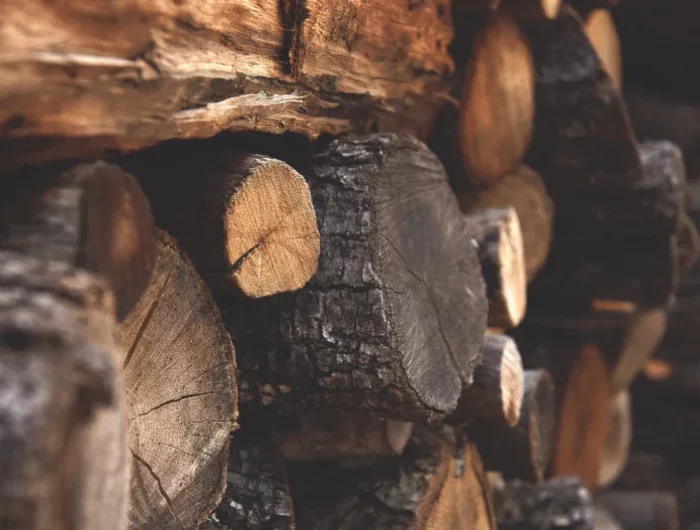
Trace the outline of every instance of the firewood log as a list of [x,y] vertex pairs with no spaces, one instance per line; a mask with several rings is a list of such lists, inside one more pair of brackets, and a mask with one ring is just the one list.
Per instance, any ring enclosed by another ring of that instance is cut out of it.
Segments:
[[610,397],[607,366],[599,348],[596,344],[585,344],[570,370],[558,416],[557,432],[552,464],[553,475],[578,475],[589,490],[595,490],[598,486],[598,473],[601,466],[602,453],[611,424]]
[[553,226],[554,207],[540,176],[528,167],[522,166],[507,175],[494,185],[477,193],[463,194],[459,197],[461,208],[468,213],[475,213],[487,208],[503,208],[512,207],[516,211],[521,228],[523,242],[525,266],[528,281],[531,281],[544,265],[550,250]]
[[478,453],[472,445],[459,443],[462,449],[455,457],[453,448],[439,437],[417,426],[402,456],[371,460],[364,465],[334,462],[290,466],[290,477],[298,527],[311,530],[391,529],[432,530],[445,529],[496,530],[488,487]]
[[[542,175],[557,206],[557,219],[553,247],[546,273],[539,276],[548,280],[532,287],[530,299],[556,299],[558,293],[566,293],[567,297],[592,297],[628,300],[645,307],[665,304],[676,287],[675,237],[680,216],[684,174],[681,153],[670,144],[661,142],[642,146],[639,153],[624,104],[587,38],[578,17],[569,9],[564,9],[556,20],[546,23],[536,20],[522,20],[521,25],[531,45],[537,77],[537,113],[533,141],[528,160]],[[577,130],[575,135],[565,132]]]
[[148,289],[121,327],[122,361],[129,422],[129,448],[133,458],[130,491],[129,529],[150,529],[193,528],[218,504],[224,488],[229,434],[237,418],[234,351],[211,294],[189,260],[166,233],[159,231],[157,237],[158,256]]
[[198,2],[155,2],[137,0],[127,3],[108,3],[100,7],[98,16],[86,5],[11,2],[0,5],[2,53],[0,60],[0,115],[3,162],[36,162],[87,155],[96,156],[108,149],[136,150],[167,139],[210,137],[222,131],[295,132],[311,137],[353,131],[414,131],[431,118],[431,113],[454,66],[447,48],[453,36],[449,0],[416,4],[411,0],[365,2],[306,0],[303,5],[275,0],[215,2],[203,9]]
[[647,530],[678,530],[679,524],[678,502],[675,495],[665,492],[650,492],[618,491],[613,490],[600,493],[597,499],[615,518],[624,529]]
[[105,282],[88,273],[57,262],[48,262],[4,251],[0,256],[0,417],[0,528],[11,530],[55,529],[59,530],[126,529],[128,458],[126,438],[126,419],[116,336],[114,299]]
[[460,143],[465,166],[470,177],[477,184],[491,185],[520,165],[530,144],[534,118],[534,74],[532,60],[528,46],[513,18],[506,11],[499,11],[494,14],[486,27],[477,35],[472,58],[466,68],[466,76],[463,88],[460,134]]
[[525,315],[527,282],[525,269],[523,240],[520,225],[516,211],[510,207],[506,209],[490,209],[476,212],[468,217],[467,223],[478,245],[478,253],[489,302],[488,325],[492,327],[511,328],[517,326]]
[[230,147],[198,143],[189,148],[178,145],[155,149],[131,161],[134,173],[139,176],[152,205],[156,223],[174,236],[213,290],[236,288],[251,297],[261,297],[301,288],[316,271],[319,252],[319,236],[309,188],[303,177],[283,161],[253,154],[230,154]]
[[66,172],[41,171],[26,177],[19,183],[14,180],[6,184],[12,189],[4,191],[6,200],[0,201],[0,218],[5,218],[6,228],[0,227],[0,247],[44,259],[56,260],[100,274],[108,280],[116,298],[118,319],[123,319],[138,300],[148,283],[155,260],[155,249],[153,243],[154,226],[149,205],[136,179],[131,175],[117,166],[103,162],[76,165]]
[[251,430],[244,428],[232,436],[229,451],[229,458],[226,489],[221,503],[209,519],[216,524],[215,528],[222,530],[256,530],[260,529],[291,530],[295,528],[293,506],[284,462],[277,436],[268,432],[262,432],[257,426]]
[[602,488],[614,482],[621,473],[626,465],[632,440],[632,432],[630,398],[628,390],[621,390],[610,398],[610,407],[611,413],[610,426],[603,446],[598,477],[598,483]]
[[611,513],[597,502],[594,507],[594,522],[593,526],[594,530],[624,530]]
[[550,375],[544,370],[529,370],[524,373],[524,393],[519,421],[515,428],[493,424],[478,426],[468,431],[470,437],[474,440],[482,455],[486,469],[498,471],[506,478],[516,478],[540,483],[549,464],[552,448],[555,422],[554,389]]
[[327,150],[317,155],[314,169],[308,175],[319,223],[322,250],[317,273],[301,291],[256,300],[233,297],[222,302],[227,324],[236,346],[242,402],[258,399],[264,404],[276,403],[284,408],[308,410],[325,406],[351,411],[366,411],[404,421],[441,417],[455,408],[463,385],[471,383],[474,367],[481,357],[487,310],[485,290],[477,256],[443,169],[434,155],[421,143],[408,136],[386,135],[352,136],[332,142]]
[[494,492],[494,503],[499,530],[593,530],[594,509],[592,497],[577,477],[556,477],[543,484],[535,485],[519,481],[508,482],[503,490]]
[[449,417],[453,421],[475,423],[500,423],[512,428],[519,423],[524,392],[524,378],[521,358],[516,344],[511,338],[504,335],[487,333],[484,342],[483,363],[474,370],[474,382],[463,390],[456,409]]
[[613,82],[615,88],[619,91],[622,89],[622,62],[620,42],[614,21],[609,10],[605,9],[595,9],[584,17],[585,23],[585,32],[591,44],[595,50],[603,66]]
[[413,424],[405,422],[386,420],[365,415],[340,413],[327,411],[322,413],[303,415],[296,426],[280,432],[280,442],[285,459],[289,461],[327,460],[340,458],[368,456],[397,455],[401,454],[412,433]]

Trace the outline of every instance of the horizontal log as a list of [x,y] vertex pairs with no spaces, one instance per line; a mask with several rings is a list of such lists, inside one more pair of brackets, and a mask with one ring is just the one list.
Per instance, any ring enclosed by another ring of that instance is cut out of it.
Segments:
[[0,219],[4,220],[0,232],[0,247],[43,259],[56,260],[97,273],[107,279],[116,297],[118,319],[123,319],[136,303],[146,287],[155,262],[154,225],[148,201],[134,176],[115,165],[102,162],[78,165],[66,171],[55,169],[39,170],[23,176],[21,183],[8,181],[0,193],[8,199],[0,201]]
[[4,22],[0,35],[5,46],[0,58],[0,124],[5,145],[1,156],[18,164],[84,155],[97,156],[106,149],[135,150],[165,139],[208,137],[225,130],[238,131],[296,132],[314,138],[326,132],[335,135],[346,131],[392,130],[392,116],[397,116],[403,130],[430,117],[429,109],[454,66],[446,48],[453,37],[449,1],[443,0],[416,5],[407,0],[387,4],[378,1],[360,6],[346,0],[328,4],[322,1],[207,2],[205,9],[197,2],[166,3],[140,0],[101,6],[99,10],[88,6],[11,2],[0,7],[0,17]]
[[455,408],[464,383],[471,383],[473,368],[480,360],[486,323],[487,301],[476,250],[470,243],[461,214],[440,162],[423,144],[409,137],[389,134],[349,137],[337,140],[315,157],[315,165],[307,174],[319,223],[322,250],[317,273],[301,291],[257,300],[234,297],[222,301],[226,321],[236,346],[242,399],[306,410],[327,406],[358,412],[369,412],[404,421],[441,417]]
[[597,497],[597,501],[609,511],[624,528],[632,528],[642,530],[678,530],[679,524],[678,502],[674,494],[663,492],[640,492],[611,490],[604,492]]
[[122,365],[129,423],[129,447],[132,457],[129,521],[129,529],[165,530],[175,527],[192,528],[212,511],[219,501],[224,488],[229,435],[237,417],[234,350],[211,294],[187,257],[168,234],[158,231],[157,238],[158,256],[149,286],[140,301],[121,326]]
[[0,254],[0,395],[0,503],[0,527],[14,530],[53,528],[58,530],[103,528],[107,530],[122,530],[126,527],[127,509],[128,456],[126,434],[126,417],[116,334],[114,299],[105,282],[88,273],[57,262],[48,262],[2,250]]

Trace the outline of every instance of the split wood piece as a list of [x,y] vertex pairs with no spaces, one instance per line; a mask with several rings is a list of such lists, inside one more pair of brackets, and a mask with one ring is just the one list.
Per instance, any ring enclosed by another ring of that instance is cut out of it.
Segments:
[[556,18],[559,12],[562,3],[561,0],[501,0],[500,4],[500,8],[508,11],[518,18],[530,17],[552,19]]
[[0,395],[0,517],[0,527],[10,530],[51,529],[61,530],[125,529],[127,510],[128,459],[124,402],[115,335],[114,299],[105,282],[88,273],[57,262],[48,262],[4,251],[0,255]]
[[461,195],[459,199],[462,209],[468,213],[475,213],[488,208],[503,208],[512,207],[516,211],[521,229],[524,251],[524,261],[528,282],[532,280],[544,265],[550,250],[553,228],[554,206],[540,175],[526,166],[520,166],[489,188],[467,195]]
[[147,285],[155,262],[155,249],[153,244],[154,226],[149,205],[136,179],[118,166],[102,162],[77,165],[62,174],[38,173],[25,178],[21,183],[15,182],[9,183],[8,200],[2,201],[0,215],[8,225],[5,231],[0,228],[0,247],[43,259],[56,260],[100,274],[108,280],[116,297],[118,318],[122,319],[136,303]]
[[458,530],[496,530],[490,498],[491,493],[477,452],[473,446],[467,444],[456,458],[452,448],[440,438],[416,425],[413,435],[401,457],[386,457],[369,461],[362,465],[356,463],[333,462],[290,465],[290,476],[298,527],[310,530],[349,530],[359,528],[370,530],[390,528],[398,530],[441,530],[447,528]]
[[174,236],[213,289],[237,288],[248,296],[256,298],[301,288],[316,271],[319,253],[319,236],[309,188],[303,177],[283,161],[252,154],[230,154],[228,149],[198,144],[189,148],[178,145],[156,149],[144,156],[135,156],[135,173],[140,177],[152,204],[156,222]]
[[490,471],[498,471],[507,479],[517,478],[538,483],[542,481],[550,460],[555,426],[555,417],[554,388],[550,375],[544,370],[527,370],[524,376],[524,394],[518,424],[513,428],[503,425],[482,425],[469,430],[469,436],[474,440],[482,455],[486,468]]
[[610,490],[602,493],[597,497],[597,501],[609,511],[621,525],[624,529],[647,530],[678,530],[679,524],[678,502],[676,496],[667,492],[657,492],[647,491],[643,492]]
[[519,481],[508,482],[503,490],[494,492],[494,502],[499,530],[594,530],[594,509],[592,497],[578,477],[556,477],[543,484],[535,485]]
[[157,231],[158,256],[149,287],[121,327],[122,360],[129,424],[129,448],[133,458],[130,491],[129,529],[156,530],[193,527],[216,507],[224,489],[229,434],[237,418],[234,351],[211,294],[189,260],[166,233]]
[[276,403],[287,409],[309,410],[326,406],[351,412],[370,411],[375,415],[406,421],[439,418],[454,410],[464,384],[471,384],[474,366],[480,362],[486,325],[487,301],[477,254],[465,230],[464,221],[441,164],[423,144],[408,136],[386,134],[349,137],[333,141],[326,151],[318,154],[309,178],[324,251],[320,255],[318,271],[306,287],[297,292],[258,300],[233,297],[222,302],[226,322],[236,345],[242,402],[257,398],[264,404]]
[[326,411],[318,414],[305,415],[300,418],[297,428],[280,433],[282,452],[288,461],[302,461],[327,460],[350,457],[393,455],[400,455],[411,436],[413,424],[405,422],[381,419],[366,415],[352,414],[339,414],[335,412]]
[[98,157],[108,149],[135,150],[167,140],[211,137],[223,131],[261,131],[278,134],[289,131],[313,138],[326,134],[333,136],[352,131],[394,130],[414,131],[430,120],[454,65],[447,48],[454,34],[449,0],[425,2],[369,0],[361,5],[347,1],[306,0],[304,4],[274,0],[215,2],[202,9],[198,2],[153,2],[146,0],[104,5],[98,17],[86,6],[13,1],[0,6],[2,52],[0,59],[0,132],[4,170],[11,163],[35,163],[86,156]]
[[478,254],[486,286],[487,297],[489,301],[488,326],[510,328],[517,326],[525,316],[527,292],[523,239],[516,210],[510,207],[506,209],[489,209],[474,213],[467,218],[467,224],[478,245]]
[[569,0],[567,3],[572,6],[584,21],[593,11],[602,9],[609,10],[616,7],[620,4],[621,0]]
[[598,483],[601,488],[612,484],[622,472],[627,462],[632,440],[632,429],[631,416],[630,395],[627,390],[622,390],[613,396],[610,400],[611,417],[609,430],[602,450],[601,463],[598,475]]
[[277,530],[293,530],[295,527],[293,506],[284,461],[278,440],[275,434],[260,431],[256,425],[252,430],[245,427],[232,436],[230,444],[228,469],[225,492],[222,501],[209,519],[221,530],[255,530],[267,528]]
[[486,333],[484,343],[483,363],[474,370],[474,382],[463,390],[456,409],[449,417],[452,421],[473,423],[502,424],[512,428],[519,423],[524,392],[524,378],[521,358],[515,342],[509,336]]
[[604,446],[611,425],[610,397],[607,366],[600,350],[595,344],[585,344],[570,370],[558,416],[557,432],[552,465],[553,475],[578,475],[589,490],[594,491],[598,486],[598,474],[601,464]]
[[620,41],[613,18],[609,10],[605,9],[595,9],[584,18],[585,22],[585,31],[591,44],[597,53],[600,60],[603,66],[610,77],[615,87],[618,91],[622,91],[622,54]]
[[594,530],[624,530],[611,513],[597,502],[594,504],[594,522],[593,526]]
[[666,330],[667,313],[663,307],[637,312],[632,316],[626,330],[620,352],[611,374],[611,386],[613,393],[627,388],[644,368],[650,358],[656,350]]
[[477,35],[474,53],[466,69],[466,76],[463,89],[460,131],[460,143],[463,157],[469,176],[478,184],[491,185],[520,165],[530,144],[534,118],[534,75],[532,59],[528,45],[510,14],[504,11],[494,13],[487,27]]

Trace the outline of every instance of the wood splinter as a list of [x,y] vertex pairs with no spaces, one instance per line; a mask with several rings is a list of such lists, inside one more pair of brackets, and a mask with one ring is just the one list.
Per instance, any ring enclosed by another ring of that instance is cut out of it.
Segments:
[[159,231],[157,237],[158,256],[149,287],[121,327],[122,360],[129,424],[129,448],[133,458],[130,491],[129,530],[169,530],[173,528],[192,528],[214,509],[220,500],[225,483],[229,436],[237,416],[234,350],[211,294],[191,263],[170,236]]
[[473,383],[463,390],[456,409],[450,416],[451,421],[468,422],[477,424],[493,422],[513,427],[519,422],[524,393],[524,379],[522,361],[516,344],[509,336],[486,333],[482,364],[475,369]]
[[525,316],[527,292],[527,282],[525,269],[523,240],[520,225],[516,211],[512,208],[505,209],[487,209],[468,216],[467,221],[471,232],[478,245],[478,253],[486,286],[489,303],[488,325],[492,327],[509,328],[517,326]]
[[513,429],[506,425],[488,424],[469,429],[469,435],[478,446],[487,470],[501,472],[504,478],[511,479],[515,478],[537,482],[542,482],[551,456],[555,423],[554,387],[549,373],[545,370],[527,370],[524,374],[524,391],[518,424]]
[[286,163],[266,156],[251,154],[232,154],[219,148],[199,145],[195,155],[181,146],[157,148],[133,160],[135,174],[139,176],[152,204],[156,222],[174,236],[191,258],[198,270],[215,290],[230,290],[231,284],[249,297],[258,298],[301,288],[316,271],[320,249],[318,228],[309,188],[304,178]]

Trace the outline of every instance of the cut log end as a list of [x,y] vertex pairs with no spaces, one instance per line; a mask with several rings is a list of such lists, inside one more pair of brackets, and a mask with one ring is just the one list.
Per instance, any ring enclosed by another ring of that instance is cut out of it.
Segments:
[[463,105],[460,129],[460,143],[465,164],[471,178],[478,184],[492,184],[521,164],[532,138],[534,114],[534,69],[529,47],[512,17],[505,10],[495,13],[489,24],[477,37],[476,51],[469,65],[463,91]]
[[309,188],[304,178],[284,162],[265,157],[255,157],[255,161],[245,181],[233,195],[227,209],[225,230],[228,235],[225,249],[227,260],[231,267],[231,277],[242,292],[248,296],[258,298],[281,292],[294,291],[304,286],[316,271],[320,251],[319,234]]

